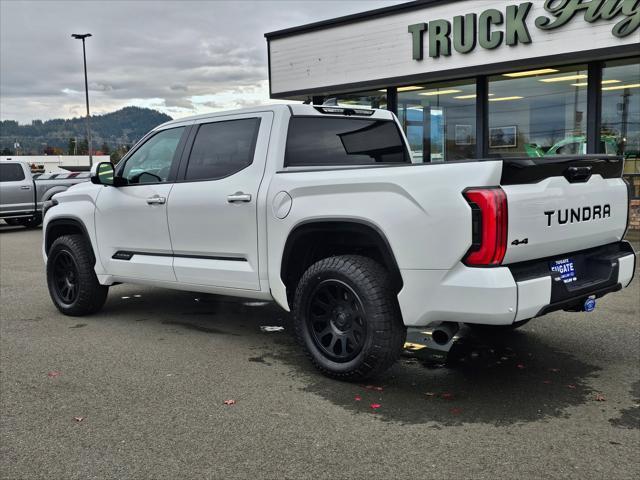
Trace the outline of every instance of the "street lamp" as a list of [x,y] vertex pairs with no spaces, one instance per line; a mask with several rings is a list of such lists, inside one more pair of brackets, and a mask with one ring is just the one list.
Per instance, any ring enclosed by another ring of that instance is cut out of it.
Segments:
[[90,120],[89,101],[88,92],[87,69],[86,60],[85,39],[93,35],[89,33],[84,34],[72,34],[71,36],[75,39],[82,40],[84,67],[85,88],[86,106],[86,126],[89,155],[90,166],[92,166],[92,143],[90,129]]

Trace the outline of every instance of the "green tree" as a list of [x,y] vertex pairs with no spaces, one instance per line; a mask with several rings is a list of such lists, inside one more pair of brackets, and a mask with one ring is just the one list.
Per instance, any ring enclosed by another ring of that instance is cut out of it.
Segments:
[[88,142],[86,138],[85,138],[78,144],[77,153],[79,155],[88,155],[89,151]]
[[110,160],[115,166],[121,160],[122,156],[119,151],[120,150],[114,150],[110,155]]
[[67,153],[69,155],[74,155],[75,153],[76,145],[76,141],[78,141],[74,138],[70,138],[68,142]]

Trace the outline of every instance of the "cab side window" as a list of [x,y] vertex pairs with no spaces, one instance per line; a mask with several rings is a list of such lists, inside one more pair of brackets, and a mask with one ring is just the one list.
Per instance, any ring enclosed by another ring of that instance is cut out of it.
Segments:
[[213,180],[223,178],[238,172],[252,164],[260,121],[259,117],[235,120],[221,121],[200,125],[192,147],[184,179],[188,181],[199,180]]
[[150,138],[133,153],[127,160],[122,171],[121,170],[120,176],[127,180],[127,184],[160,183],[167,182],[176,151],[185,127],[179,127],[162,131]]
[[0,182],[20,181],[25,179],[24,171],[21,165],[17,164],[8,164],[2,163],[0,166]]

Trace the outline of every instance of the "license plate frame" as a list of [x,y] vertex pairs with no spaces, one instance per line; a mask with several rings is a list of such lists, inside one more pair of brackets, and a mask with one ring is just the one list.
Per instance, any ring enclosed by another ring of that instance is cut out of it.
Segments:
[[551,272],[557,272],[560,276],[561,280],[566,284],[574,283],[578,281],[578,275],[576,267],[576,260],[572,257],[566,257],[559,259],[553,260],[549,262],[549,268]]

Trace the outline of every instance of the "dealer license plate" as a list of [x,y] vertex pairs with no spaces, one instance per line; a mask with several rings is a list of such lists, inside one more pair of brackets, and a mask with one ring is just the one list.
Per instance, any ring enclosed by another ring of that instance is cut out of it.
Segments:
[[571,258],[567,258],[563,259],[557,260],[550,262],[550,267],[551,271],[559,272],[560,276],[564,283],[569,283],[577,281],[577,274],[575,268],[574,260]]

